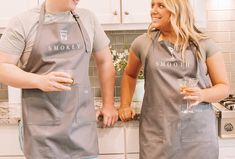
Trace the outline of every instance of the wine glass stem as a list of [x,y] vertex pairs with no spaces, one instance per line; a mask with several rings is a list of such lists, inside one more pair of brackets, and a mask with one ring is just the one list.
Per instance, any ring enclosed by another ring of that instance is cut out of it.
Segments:
[[187,112],[190,108],[190,102],[187,98],[186,102],[186,106]]

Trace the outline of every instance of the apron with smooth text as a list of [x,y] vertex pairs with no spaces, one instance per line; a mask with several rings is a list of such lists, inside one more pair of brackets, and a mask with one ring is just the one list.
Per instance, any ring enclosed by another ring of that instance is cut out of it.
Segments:
[[172,54],[163,48],[158,39],[160,34],[158,32],[155,37],[147,55],[145,65],[145,93],[141,112],[140,125],[140,159],[218,159],[218,148],[216,128],[215,114],[210,103],[201,103],[193,107],[195,112],[186,114],[181,112],[181,105],[185,103],[185,101],[180,93],[180,86],[177,80],[184,77],[195,77],[199,79],[198,87],[205,88],[209,85],[206,79],[200,60],[196,58],[190,46],[186,51],[186,62],[183,61],[180,54]]
[[67,22],[44,24],[45,10],[45,6],[42,5],[40,15],[38,31],[36,37],[34,46],[25,69],[25,71],[43,75],[53,71],[63,71],[70,70],[73,77],[74,83],[71,87],[71,91],[49,92],[44,92],[38,89],[23,89],[22,94],[24,134],[24,153],[27,159],[79,159],[96,157],[98,154],[98,144],[95,114],[95,111],[88,73],[90,57],[91,55],[91,44],[87,33],[78,16],[74,22]]

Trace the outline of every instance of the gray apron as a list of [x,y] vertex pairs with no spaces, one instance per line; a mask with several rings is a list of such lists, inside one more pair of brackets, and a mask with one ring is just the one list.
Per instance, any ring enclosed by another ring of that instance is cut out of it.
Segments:
[[28,61],[25,71],[40,74],[46,74],[52,71],[58,71],[67,69],[72,70],[75,85],[71,87],[72,91],[50,92],[44,92],[38,89],[24,89],[22,93],[23,102],[23,106],[24,142],[24,153],[27,159],[79,159],[96,157],[98,153],[98,145],[95,112],[88,74],[89,63],[91,54],[91,46],[88,35],[79,18],[75,18],[74,22],[68,23],[57,23],[43,24],[45,13],[44,5],[42,5],[38,30],[34,47]]
[[199,78],[199,82],[198,87],[203,88],[208,87],[209,83],[206,78],[205,71],[203,71],[202,65],[199,59],[197,59],[190,48],[187,49],[186,58],[190,62],[183,62],[180,55],[172,54],[164,49],[158,41],[159,33],[157,33],[149,50],[146,58],[145,67],[145,93],[141,112],[140,125],[140,159],[218,159],[218,147],[215,116],[212,106],[208,103],[201,103],[193,108],[195,113],[186,114],[181,112],[180,106],[185,103],[182,96],[179,92],[179,86],[177,79],[185,77],[195,77]]

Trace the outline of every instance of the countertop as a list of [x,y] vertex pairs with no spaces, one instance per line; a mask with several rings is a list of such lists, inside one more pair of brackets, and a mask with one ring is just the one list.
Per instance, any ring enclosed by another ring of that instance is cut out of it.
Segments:
[[9,104],[7,101],[3,102],[1,100],[0,105],[0,125],[14,125],[18,124],[19,119],[20,121],[21,113],[21,104]]
[[[3,125],[17,125],[21,118],[21,104],[10,104],[6,101],[0,101],[0,126]],[[142,102],[132,102],[132,108],[139,114]],[[94,100],[95,108],[98,109],[102,106],[102,100],[99,98],[95,98]],[[120,104],[118,99],[116,99],[115,102],[115,107],[118,108]],[[115,125],[116,127],[121,126],[122,126],[122,122],[117,122]],[[138,120],[138,116],[136,116],[135,120]],[[100,122],[98,122],[98,127],[100,124]],[[134,122],[129,122],[132,123]]]

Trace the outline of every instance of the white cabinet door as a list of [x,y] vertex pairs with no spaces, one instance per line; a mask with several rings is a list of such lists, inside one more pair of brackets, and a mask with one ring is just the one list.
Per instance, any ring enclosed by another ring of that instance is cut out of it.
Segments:
[[199,28],[206,28],[207,24],[207,20],[206,5],[206,1],[204,0],[190,0],[191,5],[193,9],[193,11],[195,18],[196,26]]
[[123,17],[122,23],[150,23],[151,20],[150,15],[151,4],[151,0],[137,0],[139,1],[133,0],[122,0],[122,19]]
[[[6,156],[23,156],[23,154],[21,150],[19,145],[18,132],[18,128],[15,124],[14,126],[0,126],[0,157]],[[14,158],[12,157],[11,157],[11,159]]]
[[98,128],[98,134],[99,146],[99,150],[101,155],[104,154],[121,154],[125,152],[124,141],[124,128],[122,127],[114,127],[112,128],[107,128],[101,129],[103,128]]
[[127,155],[127,159],[139,159],[139,154],[127,154],[126,157]]
[[40,6],[45,0],[38,0]]
[[139,130],[138,126],[136,127],[126,127],[126,152],[129,153],[138,153],[139,151]]
[[18,157],[13,156],[9,157],[0,157],[0,159],[27,159],[24,157]]
[[34,7],[35,6],[37,6],[37,0],[0,0],[0,27],[6,27],[6,26],[11,18],[20,13]]
[[235,147],[223,147],[219,149],[219,159],[235,159]]
[[91,0],[80,0],[78,4],[79,9],[80,8],[84,8],[88,9],[94,13],[98,18],[100,23],[103,24],[115,24],[120,23],[121,19],[120,12],[120,1],[118,0],[101,0],[97,1]]
[[100,159],[125,159],[125,155],[101,155],[97,158]]
[[235,139],[219,139],[219,159],[235,159]]
[[[92,11],[98,18],[100,22],[100,23],[104,25],[104,28],[113,28],[115,30],[124,29],[129,27],[134,29],[138,27],[125,25],[126,27],[123,28],[123,25],[119,25],[122,24],[136,24],[134,25],[141,24],[145,24],[143,28],[146,29],[146,23],[147,25],[150,21],[150,12],[151,0],[138,0],[138,2],[135,0],[101,0],[97,1],[89,0],[81,0],[78,5],[78,7],[82,8],[86,8]],[[115,27],[110,25],[115,24]]]

